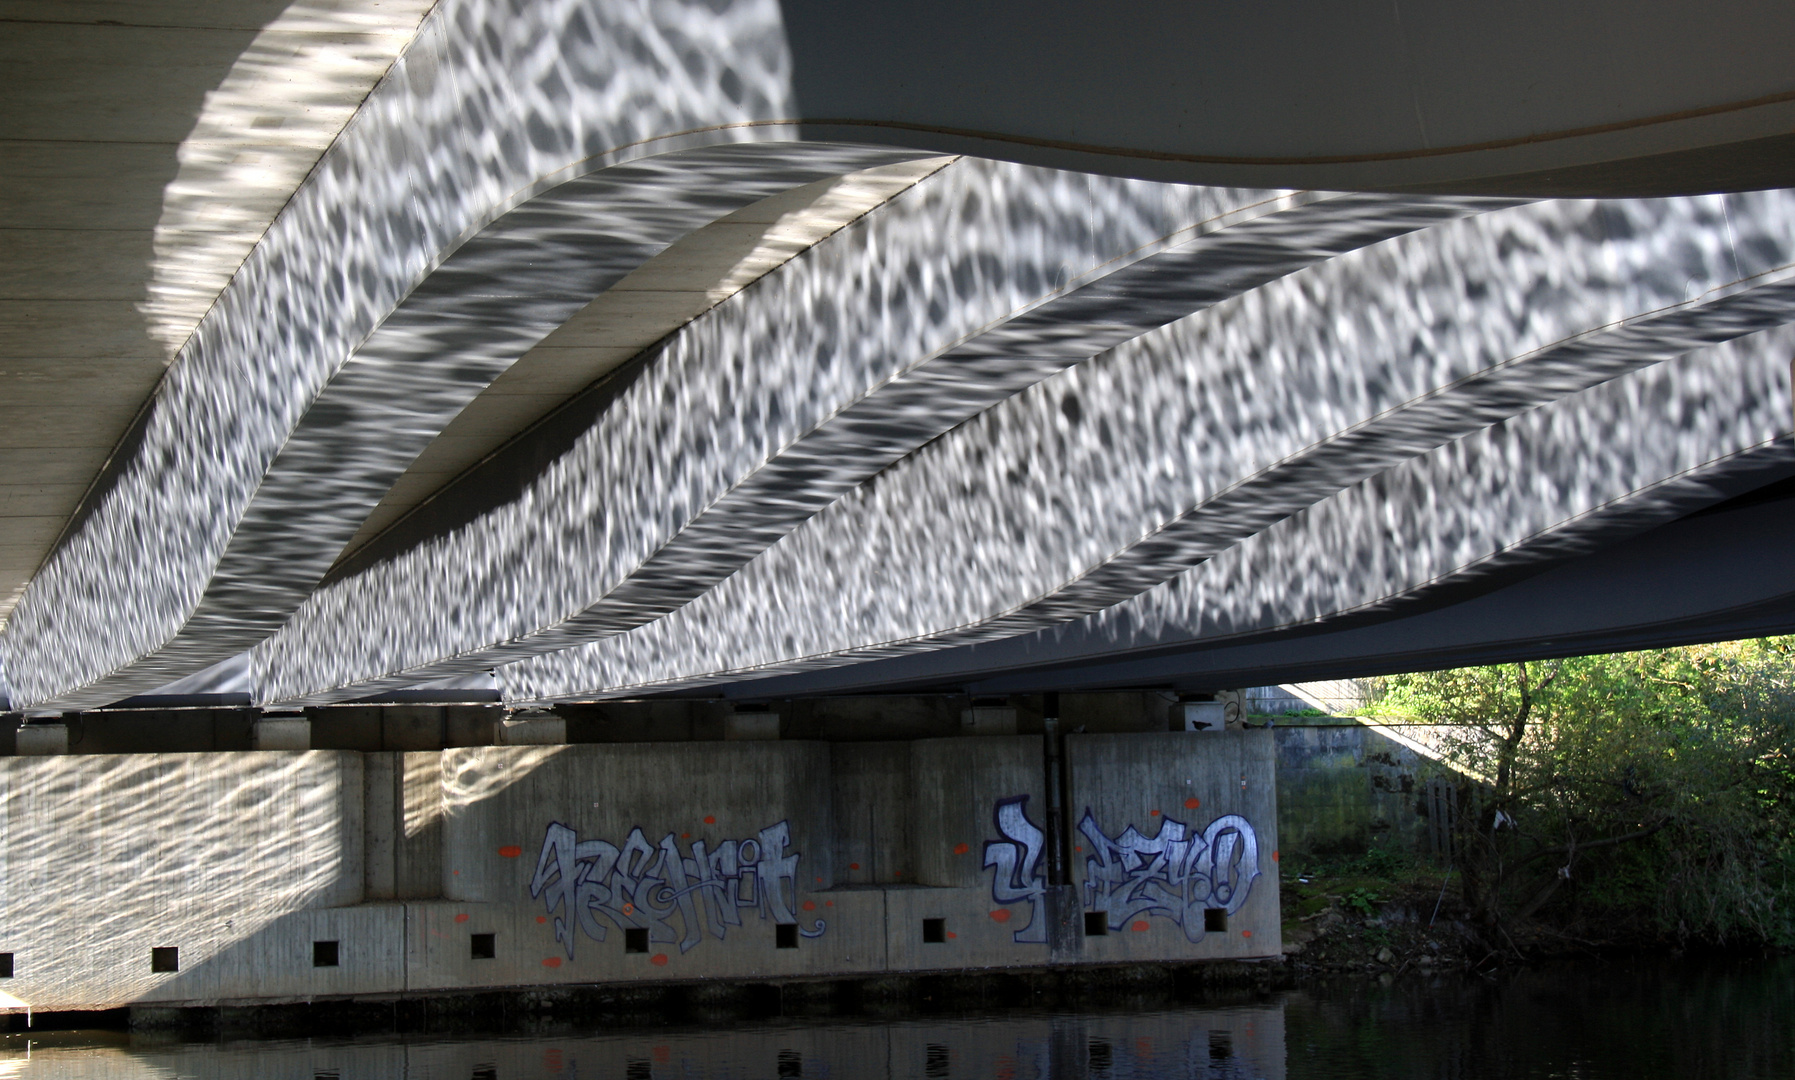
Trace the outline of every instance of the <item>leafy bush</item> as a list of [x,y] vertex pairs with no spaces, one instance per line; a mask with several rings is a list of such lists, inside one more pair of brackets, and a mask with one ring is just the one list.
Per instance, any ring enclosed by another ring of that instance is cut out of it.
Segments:
[[1412,860],[1408,854],[1393,848],[1374,846],[1358,860],[1363,871],[1370,875],[1386,879],[1394,879],[1410,867]]
[[1399,676],[1386,679],[1375,712],[1452,726],[1443,751],[1462,776],[1453,857],[1468,906],[1495,945],[1504,923],[1550,912],[1560,919],[1648,929],[1677,938],[1697,937],[1718,942],[1795,942],[1795,643],[1795,639],[1761,640]]

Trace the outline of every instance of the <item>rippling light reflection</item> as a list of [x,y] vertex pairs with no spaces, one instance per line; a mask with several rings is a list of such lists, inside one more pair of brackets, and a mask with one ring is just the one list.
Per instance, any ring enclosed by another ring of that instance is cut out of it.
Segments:
[[[741,126],[791,115],[789,56],[776,0],[627,4],[552,0],[520,6],[491,0],[444,0],[253,250],[184,347],[151,408],[141,450],[75,533],[44,563],[0,636],[0,651],[20,704],[38,707],[92,706],[166,683],[238,652],[277,627],[317,581],[391,482],[394,452],[441,429],[456,406],[507,361],[488,350],[474,366],[435,363],[405,379],[351,385],[362,366],[349,362],[450,252],[519,202],[580,172],[695,146],[790,139],[781,128]],[[712,200],[729,188],[674,167],[639,170],[637,189],[620,184],[621,203],[649,211],[621,229],[623,247],[649,233],[694,187]],[[360,409],[420,421],[391,432],[374,425],[335,424]],[[298,467],[271,475],[278,454],[291,447]],[[436,394],[416,413],[406,406],[421,384]],[[710,132],[665,145],[653,140],[675,132]],[[799,147],[796,156],[838,154],[839,147]],[[330,408],[313,407],[331,389],[342,399]],[[403,367],[403,347],[382,361]],[[304,421],[316,438],[294,440]]]
[[[629,691],[799,670],[1003,637],[1078,618],[1144,592],[1303,508],[1485,426],[1627,371],[1795,317],[1785,268],[1795,254],[1791,195],[1775,193],[1719,199],[1540,204],[1449,224],[1324,263],[1121,347],[1018,395],[914,455],[810,521],[704,598],[631,634],[509,667],[502,673],[507,692],[520,700]],[[1698,462],[1739,447],[1710,424],[1683,433]],[[1627,419],[1629,429],[1676,442],[1649,405]],[[1685,411],[1725,417],[1736,398],[1704,403],[1692,379]],[[1750,399],[1776,416],[1777,393]]]
[[569,453],[552,464],[523,497],[453,532],[319,591],[252,659],[263,700],[318,701],[470,671],[638,626],[702,592],[824,505],[929,439],[1012,393],[1118,342],[1330,255],[1491,205],[1489,201],[1279,194],[1149,184],[965,160],[936,175],[682,330]]
[[[361,756],[315,752],[295,754],[80,755],[0,758],[0,916],[18,967],[7,989],[37,1009],[106,1007],[161,1000],[201,1000],[220,996],[207,986],[206,963],[292,911],[357,904],[362,900]],[[173,976],[150,972],[150,948],[179,947],[181,971]]]

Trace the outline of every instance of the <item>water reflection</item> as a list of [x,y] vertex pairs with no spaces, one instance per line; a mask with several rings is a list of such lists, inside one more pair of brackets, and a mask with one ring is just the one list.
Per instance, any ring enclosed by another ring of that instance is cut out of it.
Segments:
[[985,1078],[996,1080],[1195,1078],[1219,1080],[1281,1080],[1285,1076],[1282,1004],[1250,1007],[1095,1015],[1023,1015],[884,1023],[868,1021],[809,1023],[778,1021],[725,1029],[642,1030],[481,1040],[429,1039],[326,1042],[316,1041],[152,1045],[128,1036],[50,1035],[32,1045],[27,1060],[23,1039],[15,1035],[0,1053],[0,1076],[117,1079],[144,1077],[385,1078],[412,1080],[501,1080],[542,1077],[635,1080],[758,1080],[762,1078],[849,1078],[853,1080]]
[[792,1077],[1019,1080],[1310,1080],[1418,1080],[1441,1077],[1470,1080],[1571,1076],[1593,1080],[1662,1076],[1756,1080],[1789,1076],[1795,1056],[1795,959],[1709,963],[1650,960],[1601,961],[1534,969],[1499,980],[1457,976],[1380,985],[1355,979],[1223,1005],[1094,1010],[1086,1013],[1015,1012],[884,1021],[867,1017],[556,1031],[480,1039],[421,1035],[328,1040],[182,1042],[116,1033],[70,1032],[0,1037],[0,1077],[116,1078],[187,1077],[401,1078],[407,1080],[612,1077],[622,1080],[751,1080]]

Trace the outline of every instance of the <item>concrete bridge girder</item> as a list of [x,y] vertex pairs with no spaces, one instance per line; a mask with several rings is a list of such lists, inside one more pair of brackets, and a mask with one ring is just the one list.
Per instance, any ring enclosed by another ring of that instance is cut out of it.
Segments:
[[[1143,594],[1343,490],[1559,397],[1578,416],[1582,388],[1795,315],[1776,265],[1794,255],[1779,194],[1758,207],[1754,249],[1767,260],[1741,277],[1725,250],[1694,239],[1724,223],[1712,204],[1537,204],[1447,224],[1328,261],[1109,352],[1017,394],[823,511],[693,605],[628,635],[509,667],[502,679],[520,701],[663,690],[844,664],[1007,637],[1073,621]],[[1688,450],[1673,473],[1735,449],[1742,432],[1782,431],[1789,414],[1765,376],[1739,380],[1739,392],[1708,393],[1709,381],[1662,377],[1634,408],[1600,410],[1620,432]],[[1584,482],[1617,498],[1662,479],[1621,459],[1601,459],[1601,474]],[[1655,272],[1664,250],[1690,245],[1713,253],[1695,282]],[[1449,495],[1456,476],[1446,468],[1405,493],[1425,507]],[[1566,463],[1597,464],[1587,456],[1513,421],[1509,436],[1556,447]],[[1689,432],[1666,426],[1654,401],[1709,420]],[[1305,557],[1323,581],[1338,574],[1331,545]],[[1614,242],[1587,226],[1610,212],[1627,216]],[[1509,507],[1518,526],[1555,504],[1541,496],[1539,506]],[[1388,513],[1410,513],[1400,489],[1382,495]],[[1718,430],[1713,418],[1731,416],[1742,426]],[[1755,368],[1779,366],[1750,348]],[[1529,303],[1547,290],[1562,303]]]
[[[1795,460],[1786,358],[1795,335],[1787,326],[1638,371],[1455,442],[1317,505],[1158,588],[1089,621],[1094,641],[1072,649],[1088,658],[1166,646],[1175,640],[1223,642],[1304,627],[1348,626],[1435,607],[1627,539],[1791,473]],[[1645,403],[1676,399],[1675,415],[1638,421]]]
[[[277,453],[354,351],[451,251],[524,198],[581,173],[702,146],[790,142],[791,131],[761,124],[789,112],[785,54],[773,6],[630,5],[564,0],[517,7],[471,1],[440,4],[265,234],[185,345],[141,422],[141,441],[117,476],[102,484],[57,552],[42,566],[0,638],[1,659],[22,702],[41,702],[94,681],[166,644],[188,620]],[[53,643],[41,639],[68,624],[107,628]],[[223,657],[212,655],[187,661],[187,672]],[[700,45],[683,59],[673,41]],[[151,685],[183,672],[163,669]]]
[[1181,633],[1212,639],[1388,615],[1548,566],[1664,525],[1795,470],[1795,430],[1785,358],[1795,346],[1795,328],[1784,326],[1638,370],[1462,438],[1325,499],[1193,569],[1104,613],[1096,622],[1113,642],[1132,637],[1135,648]]
[[[324,356],[302,369],[211,371],[201,361],[173,372],[142,435],[141,448],[70,543],[46,564],[4,632],[23,701],[52,706],[89,707],[143,692],[242,652],[278,628],[324,576],[375,506],[430,442],[480,393],[520,357],[599,295],[676,239],[749,203],[817,179],[877,166],[905,156],[891,151],[829,146],[754,146],[677,152],[603,170],[552,187],[480,228],[421,278],[332,369]],[[165,512],[168,487],[182,488],[180,502],[214,512],[198,544],[183,529],[164,529],[156,546],[137,540]],[[70,640],[61,629],[70,617],[111,628],[104,637]],[[217,380],[251,397],[234,410],[205,399]],[[208,448],[250,428],[260,437]],[[260,342],[221,343],[225,355]],[[325,322],[339,313],[322,308],[309,314]],[[276,326],[284,338],[299,328]]]
[[[631,629],[697,596],[814,513],[905,454],[1006,396],[1130,337],[1328,256],[1489,205],[1488,201],[1371,196],[1325,197],[1155,187],[969,162],[946,172],[682,331],[603,414],[588,435],[520,498],[443,537],[327,586],[252,657],[267,699],[316,702],[467,672]],[[568,505],[603,507],[605,512],[565,521]],[[663,508],[667,491],[688,492],[672,516]],[[752,356],[751,378],[739,377],[742,356]],[[955,268],[951,278],[929,274],[929,265]],[[892,288],[893,266],[908,283]],[[1093,210],[1105,225],[1085,227]]]
[[[1165,180],[1535,194],[1742,188],[1777,182],[1795,99],[1774,41],[1790,14],[1769,5],[1690,18],[1677,6],[1565,12],[1551,6],[1492,25],[1482,13],[1428,14],[1401,28],[1377,5],[1333,9],[1294,21],[1262,12],[1194,20],[1183,6],[1157,3],[1094,21],[1084,8],[863,6],[852,14],[803,1],[628,5],[609,0],[547,0],[527,5],[448,0],[432,10],[408,48],[302,183],[182,348],[179,360],[0,634],[0,660],[26,704],[93,704],[194,670],[263,635],[305,594],[382,498],[382,480],[451,420],[460,402],[531,343],[527,335],[471,354],[463,372],[430,371],[425,397],[405,378],[355,380],[402,329],[402,305],[429,300],[432,280],[459,304],[482,288],[454,280],[449,256],[524,200],[580,174],[708,148],[786,145],[808,161],[876,142],[891,159],[969,150],[1025,162]],[[342,396],[412,427],[383,449],[343,420]],[[297,460],[336,467],[359,456],[389,459],[342,484],[332,507]],[[310,541],[276,527],[295,513],[320,516]],[[1591,50],[1588,19],[1603,21],[1602,48]]]
[[[1787,499],[1758,502],[1744,495],[1737,506],[1712,507],[1575,559],[1544,559],[1514,580],[1459,596],[1416,595],[1406,610],[1368,619],[1342,618],[1321,634],[1275,632],[1207,643],[1167,643],[1132,654],[1067,664],[1036,652],[1029,666],[1001,664],[991,652],[969,673],[958,659],[934,654],[935,670],[900,669],[906,658],[881,671],[865,664],[830,682],[803,677],[767,680],[749,692],[760,697],[935,685],[943,679],[981,695],[1071,687],[1204,687],[1249,681],[1266,672],[1325,676],[1363,675],[1651,648],[1790,633],[1795,627],[1795,580],[1783,556],[1795,516]],[[1695,558],[1709,567],[1699,574],[1686,573]]]
[[[1795,473],[1795,434],[1786,357],[1795,346],[1795,329],[1785,326],[1647,367],[1469,435],[1343,490],[1138,596],[1083,619],[1024,635],[857,666],[747,682],[729,692],[770,697],[946,684],[993,694],[1052,687],[1208,685],[1207,678],[1239,679],[1257,671],[1373,671],[1539,655],[1542,650],[1642,646],[1675,642],[1736,611],[1741,634],[1780,632],[1795,579],[1780,569],[1774,538],[1790,517],[1786,501],[1728,511],[1729,504]],[[1685,562],[1706,550],[1701,574],[1690,573]]]
[[0,444],[0,620],[4,620],[181,347],[303,180],[418,30],[432,0],[246,0],[224,4],[153,0],[125,4],[15,0],[5,5],[6,33],[0,43],[0,93],[8,106],[0,127]]

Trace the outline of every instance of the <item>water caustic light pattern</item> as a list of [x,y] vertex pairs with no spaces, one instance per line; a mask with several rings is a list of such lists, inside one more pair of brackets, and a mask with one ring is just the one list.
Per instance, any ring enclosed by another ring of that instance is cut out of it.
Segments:
[[[244,649],[277,627],[312,588],[398,472],[477,391],[586,300],[682,234],[776,191],[918,153],[789,143],[790,132],[760,123],[792,114],[789,56],[777,2],[618,4],[557,0],[521,5],[480,0],[442,0],[257,244],[185,344],[144,418],[141,450],[95,498],[91,513],[40,571],[0,641],[8,681],[27,702],[88,691],[83,703],[101,704],[197,670]],[[555,252],[548,281],[517,278],[517,250]],[[432,355],[431,328],[455,321],[470,348]],[[715,137],[662,146],[659,135],[709,130]],[[502,279],[507,317],[492,319],[491,288]],[[778,143],[734,157],[713,144]],[[67,626],[107,626],[106,633],[75,640]]]
[[[1491,200],[1349,196],[1156,185],[964,160],[930,177],[674,334],[583,437],[513,501],[400,556],[323,587],[252,657],[262,697],[314,702],[443,675],[463,674],[629,630],[700,594],[823,507],[913,450],[1018,391],[1123,341],[1334,253],[1495,205]],[[414,612],[402,634],[390,631],[397,610]]]
[[225,1040],[191,1044],[98,1031],[0,1036],[0,1076],[127,1080],[185,1077],[333,1077],[339,1080],[523,1080],[588,1077],[624,1080],[765,1080],[806,1077],[863,1080],[1278,1080],[1510,1080],[1572,1076],[1592,1080],[1671,1076],[1723,1076],[1731,1080],[1786,1080],[1795,1038],[1786,1020],[1795,1004],[1795,967],[1785,960],[1729,963],[1609,962],[1600,967],[1535,969],[1499,980],[1434,977],[1385,985],[1352,982],[1270,994],[1241,993],[1202,1004],[1103,1008],[1084,1013],[1009,1012],[892,1021],[775,1019],[736,1024],[671,1022],[526,1036],[452,1039],[423,1035],[257,1042]]
[[[1667,477],[1787,433],[1775,330],[1795,316],[1795,243],[1788,192],[1745,198],[1730,220],[1748,232],[1737,251],[1724,240],[1728,206],[1711,199],[1530,204],[1460,218],[1327,259],[1126,341],[1019,392],[912,454],[797,527],[717,587],[669,616],[619,636],[511,665],[501,674],[507,693],[521,700],[699,686],[735,677],[792,673],[1006,638],[1093,617],[1187,575],[1305,510],[1429,457],[1504,424],[1508,441],[1542,448],[1541,467],[1574,465],[1564,438],[1600,428],[1630,449],[1639,468],[1587,469],[1616,485],[1612,494],[1568,492],[1545,507],[1570,514]],[[1698,377],[1674,384],[1688,407],[1675,417],[1649,407],[1677,374],[1650,370],[1685,354],[1746,369],[1743,382]],[[1752,424],[1753,442],[1738,443],[1724,419],[1761,405],[1773,424]],[[1559,406],[1533,443],[1521,440],[1540,407]],[[1488,551],[1461,543],[1447,554],[1474,558]],[[1323,536],[1302,539],[1331,555]],[[1486,530],[1516,519],[1496,513]]]

